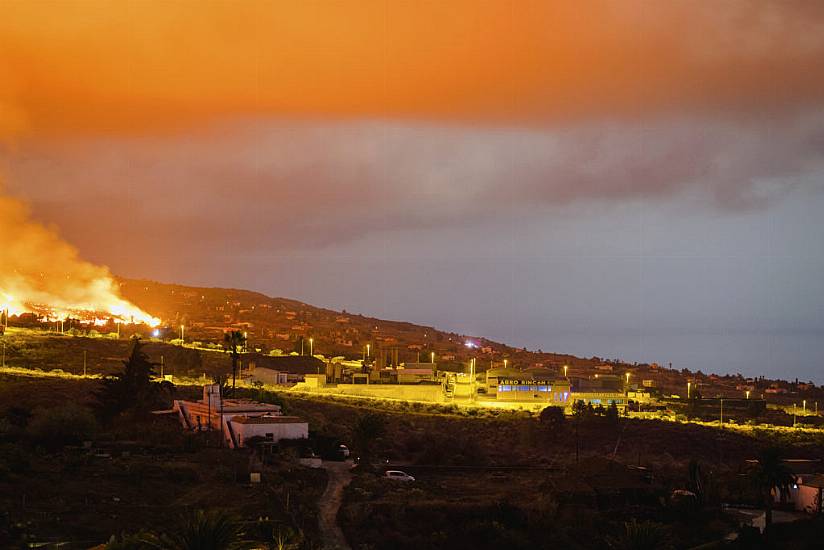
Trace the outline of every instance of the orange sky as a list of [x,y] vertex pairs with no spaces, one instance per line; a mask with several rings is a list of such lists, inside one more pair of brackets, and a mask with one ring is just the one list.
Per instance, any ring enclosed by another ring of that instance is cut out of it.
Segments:
[[581,2],[452,0],[441,1],[153,2],[87,0],[83,2],[48,1],[5,2],[0,20],[0,133],[21,132],[136,131],[163,128],[221,115],[355,116],[501,119],[534,122],[552,118],[611,113],[634,115],[655,109],[759,104],[780,105],[817,98],[822,90],[823,42],[806,7],[785,2],[779,9],[769,4],[669,2],[590,1]]

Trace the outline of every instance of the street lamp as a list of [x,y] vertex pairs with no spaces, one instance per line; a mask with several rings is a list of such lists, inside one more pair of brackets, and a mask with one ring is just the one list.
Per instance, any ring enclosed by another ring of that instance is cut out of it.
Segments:
[[564,371],[564,376],[566,379],[568,370],[568,365],[564,365],[563,367]]
[[434,350],[432,353],[431,351],[430,358],[431,359],[430,361],[433,365],[434,363],[435,355]]
[[629,385],[630,376],[630,372],[626,372],[625,377],[626,375],[626,384]]
[[746,399],[748,400],[750,397],[750,392],[751,394],[750,390],[748,390],[744,393],[746,393]]
[[310,356],[313,356],[313,338],[309,338],[310,348]]
[[720,400],[720,425],[723,429],[723,397],[721,397]]
[[370,356],[370,350],[371,346],[372,345],[368,344],[366,346],[366,357],[369,358]]
[[687,386],[687,399],[690,399],[691,391],[691,381],[688,381]]
[[504,369],[508,368],[507,367],[508,360],[506,359],[503,360],[504,365]]
[[184,325],[180,325],[180,335],[181,343],[184,343],[185,330]]
[[805,415],[806,413],[806,400],[803,400],[803,411]]

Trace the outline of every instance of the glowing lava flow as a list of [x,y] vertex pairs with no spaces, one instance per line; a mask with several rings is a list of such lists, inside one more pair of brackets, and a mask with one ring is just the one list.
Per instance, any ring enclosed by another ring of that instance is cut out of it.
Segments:
[[160,320],[150,315],[121,297],[118,286],[108,269],[81,259],[76,249],[59,237],[55,229],[46,227],[30,218],[28,208],[19,200],[0,194],[0,309],[11,316],[29,312],[51,321],[72,318],[85,323],[104,324],[110,319],[127,323],[146,324],[153,327],[160,324]]
[[0,311],[10,316],[26,313],[33,313],[49,321],[76,319],[82,323],[88,323],[96,325],[105,325],[109,319],[130,324],[145,324],[151,327],[159,326],[161,320],[147,313],[118,296],[112,280],[98,279],[83,291],[92,294],[93,300],[72,303],[38,292],[24,294],[31,297],[26,301],[19,300],[7,292],[0,290]]

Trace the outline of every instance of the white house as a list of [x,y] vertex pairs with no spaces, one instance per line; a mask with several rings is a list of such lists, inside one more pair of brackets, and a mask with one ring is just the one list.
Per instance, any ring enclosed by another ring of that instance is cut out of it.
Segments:
[[300,439],[308,437],[308,423],[297,417],[282,415],[280,405],[262,403],[245,399],[221,399],[220,386],[216,384],[203,386],[203,398],[197,401],[175,400],[173,409],[178,415],[181,423],[185,429],[195,431],[221,431],[229,448],[240,448],[245,446],[247,440],[253,437],[261,437],[267,440],[276,442],[285,439]]

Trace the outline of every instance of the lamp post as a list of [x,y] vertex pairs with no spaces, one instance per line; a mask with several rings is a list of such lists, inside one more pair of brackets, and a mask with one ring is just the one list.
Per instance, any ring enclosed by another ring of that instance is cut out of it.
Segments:
[[746,399],[749,400],[750,396],[750,390],[748,390],[744,393],[746,394]]
[[803,400],[802,405],[803,403],[803,412],[805,416],[806,414],[806,400]]
[[435,354],[434,352],[431,352],[430,357],[430,363],[434,364]]
[[371,344],[367,344],[366,347],[366,357],[369,358],[370,356],[370,352]]
[[313,356],[313,338],[309,338],[310,350],[310,356]]
[[793,403],[793,427],[795,428],[797,424],[796,413],[797,415],[796,404],[797,403]]
[[691,393],[691,381],[688,381],[687,384],[687,399],[690,399]]
[[184,325],[181,324],[180,327],[180,335],[181,343],[182,345],[185,341],[184,336],[185,338],[185,329]]
[[564,372],[564,376],[565,378],[567,377],[568,369],[568,365],[564,365],[563,368]]
[[720,400],[720,424],[723,429],[723,396]]
[[476,359],[472,357],[470,367],[470,400],[474,400],[475,375],[475,369]]
[[625,377],[626,375],[626,384],[629,385],[630,376],[630,372],[626,372]]

